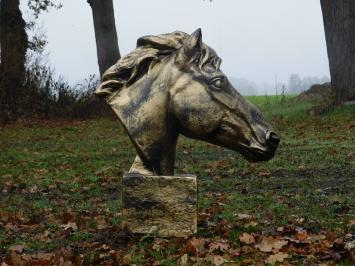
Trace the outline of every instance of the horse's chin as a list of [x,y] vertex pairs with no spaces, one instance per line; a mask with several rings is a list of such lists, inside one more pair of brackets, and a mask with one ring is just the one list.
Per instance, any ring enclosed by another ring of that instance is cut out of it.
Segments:
[[274,156],[275,154],[275,150],[271,151],[272,150],[265,150],[267,151],[256,149],[247,149],[242,152],[241,153],[247,161],[252,162],[256,162],[267,161],[271,160]]

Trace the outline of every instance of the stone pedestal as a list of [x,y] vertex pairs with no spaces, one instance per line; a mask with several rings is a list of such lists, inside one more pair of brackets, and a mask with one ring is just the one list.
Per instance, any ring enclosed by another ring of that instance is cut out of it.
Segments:
[[133,233],[138,234],[150,234],[161,237],[183,237],[188,236],[197,232],[197,181],[195,176],[186,175],[176,176],[145,176],[134,173],[129,173],[124,175],[123,180],[123,193],[122,197],[123,207],[123,226]]

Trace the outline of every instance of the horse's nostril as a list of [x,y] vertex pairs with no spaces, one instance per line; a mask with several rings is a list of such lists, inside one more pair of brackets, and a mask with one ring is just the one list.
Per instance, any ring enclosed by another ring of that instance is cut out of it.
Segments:
[[266,136],[266,140],[267,144],[273,148],[276,148],[278,145],[280,141],[280,139],[278,135],[275,133],[270,131],[268,132],[267,132]]

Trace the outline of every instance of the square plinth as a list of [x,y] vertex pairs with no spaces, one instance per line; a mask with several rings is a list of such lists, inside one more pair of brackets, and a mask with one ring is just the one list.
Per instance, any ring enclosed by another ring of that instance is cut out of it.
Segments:
[[124,174],[123,181],[123,192],[122,196],[123,208],[123,226],[131,232],[135,234],[150,234],[161,237],[183,237],[188,236],[197,232],[197,181],[195,176],[188,175],[172,176],[145,176],[133,173]]

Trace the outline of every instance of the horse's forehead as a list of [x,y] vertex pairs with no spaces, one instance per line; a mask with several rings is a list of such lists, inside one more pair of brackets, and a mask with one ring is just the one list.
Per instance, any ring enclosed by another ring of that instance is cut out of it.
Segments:
[[201,64],[202,67],[202,69],[206,62],[212,61],[216,63],[214,64],[213,65],[215,66],[216,70],[219,69],[220,63],[221,63],[221,59],[213,48],[210,47],[205,44],[203,44],[203,51],[200,64]]
[[215,50],[209,46],[205,44],[204,43],[204,48],[205,52],[208,57],[206,58],[217,57],[215,56],[219,57],[218,56]]

